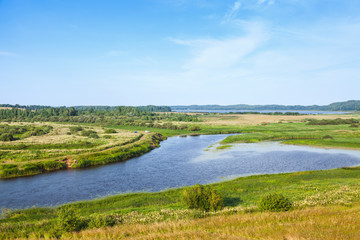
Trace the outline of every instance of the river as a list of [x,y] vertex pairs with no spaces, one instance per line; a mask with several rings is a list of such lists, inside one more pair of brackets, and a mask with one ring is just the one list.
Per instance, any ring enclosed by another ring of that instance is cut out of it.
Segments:
[[[253,144],[235,144],[230,148],[220,150],[216,149],[216,144],[229,135],[203,135],[190,137],[173,137],[161,142],[161,146],[142,156],[123,162],[86,169],[79,169],[65,170],[28,177],[4,180],[0,180],[0,208],[22,208],[34,206],[52,206],[69,202],[96,198],[121,193],[145,191],[158,191],[166,189],[192,185],[198,183],[203,184],[217,182],[237,177],[257,174],[290,172],[312,170],[339,168],[339,167],[360,165],[360,151],[323,149],[301,146],[284,145],[276,142],[265,142]],[[214,143],[213,147],[207,148]]]

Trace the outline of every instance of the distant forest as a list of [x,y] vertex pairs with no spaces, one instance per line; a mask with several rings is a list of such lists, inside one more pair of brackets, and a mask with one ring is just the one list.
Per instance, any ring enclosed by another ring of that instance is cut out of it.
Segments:
[[301,110],[305,111],[309,110],[318,111],[360,111],[360,100],[352,100],[344,102],[337,102],[322,106],[316,105],[307,106],[297,105],[248,105],[244,104],[232,105],[223,106],[219,105],[200,105],[178,106],[171,106],[171,110],[175,111],[180,110],[248,110],[252,111],[265,110],[287,110],[294,111]]
[[[96,123],[110,125],[119,125],[142,126],[171,129],[186,129],[188,126],[184,124],[178,125],[172,124],[171,121],[184,122],[198,122],[199,120],[197,116],[169,112],[169,107],[144,106],[142,107],[129,107],[125,106],[109,107],[105,106],[101,107],[84,106],[78,107],[62,107],[26,106],[2,104],[4,105],[0,105],[4,109],[0,109],[0,121],[22,121],[33,122],[38,121],[61,122],[86,123]],[[166,111],[166,113],[158,113],[152,111]]]
[[[89,109],[98,110],[110,110],[112,111],[119,107],[125,107],[123,106],[80,106],[64,107],[66,106],[58,107],[47,106],[37,105],[21,105],[17,104],[13,105],[9,104],[0,104],[0,107],[12,108],[16,108],[32,110],[36,110],[54,108],[62,109],[66,108],[68,109],[72,108],[78,110],[91,110]],[[148,106],[128,107],[131,108],[135,108],[143,111],[156,112],[171,112],[171,108],[167,106],[163,106],[147,105]]]

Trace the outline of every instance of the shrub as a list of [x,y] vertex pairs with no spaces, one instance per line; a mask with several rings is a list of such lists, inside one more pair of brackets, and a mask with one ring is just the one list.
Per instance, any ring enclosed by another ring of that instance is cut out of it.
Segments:
[[321,138],[323,139],[333,139],[333,137],[329,135],[326,135]]
[[116,130],[112,129],[107,129],[103,132],[106,133],[111,133],[109,134],[113,133],[117,133]]
[[194,125],[188,128],[190,129],[188,130],[193,131],[197,131],[201,130],[199,126]]
[[92,138],[98,138],[100,137],[96,134],[98,133],[92,133],[87,137]]
[[81,133],[82,136],[87,136],[88,137],[92,134],[96,134],[98,133],[92,130],[87,130],[89,131],[83,130]]
[[222,209],[223,205],[223,200],[221,196],[215,192],[215,191],[212,187],[200,185],[201,184],[196,184],[196,185],[192,187],[185,190],[183,195],[183,199],[187,206],[191,209],[196,208],[194,209],[199,209],[205,211],[214,211]]
[[0,140],[1,141],[13,141],[15,140],[13,136],[14,135],[12,135],[8,133],[3,133],[2,135],[1,133]]
[[287,211],[291,209],[293,204],[292,203],[289,199],[280,194],[270,194],[263,197],[262,198],[258,204],[259,209],[262,211]]
[[83,128],[79,126],[72,126],[74,127],[69,127],[70,132],[73,133],[73,134],[83,130]]
[[90,216],[90,219],[88,223],[88,227],[91,228],[101,228],[110,226],[114,226],[117,223],[121,223],[121,215],[117,214],[102,215],[98,214],[94,214]]
[[353,128],[358,128],[359,126],[359,124],[357,123],[353,123],[349,126]]
[[58,225],[58,228],[66,232],[77,231],[78,231],[85,227],[85,223],[74,209],[70,207],[61,207],[58,211],[57,213],[58,217],[57,221]]

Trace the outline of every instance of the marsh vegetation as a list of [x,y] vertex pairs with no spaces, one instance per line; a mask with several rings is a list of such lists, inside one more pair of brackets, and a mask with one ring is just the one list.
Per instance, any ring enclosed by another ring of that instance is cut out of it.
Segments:
[[[334,236],[340,239],[348,238],[356,239],[360,233],[353,227],[360,223],[358,212],[360,204],[359,167],[329,170],[301,172],[243,177],[193,190],[205,194],[215,205],[202,204],[203,208],[198,209],[184,199],[184,190],[189,199],[205,199],[192,196],[188,188],[182,188],[153,193],[140,193],[124,194],[88,201],[81,201],[54,207],[17,210],[8,210],[4,209],[0,221],[0,239],[23,238],[43,238],[60,237],[65,239],[123,237],[157,238],[161,239],[178,237],[220,239],[232,236],[254,238],[330,238]],[[262,141],[278,141],[289,144],[337,148],[360,149],[359,115],[353,115],[274,115],[244,114],[213,114],[153,113],[131,108],[97,109],[90,108],[78,109],[57,109],[47,108],[22,110],[14,109],[0,109],[4,135],[0,144],[0,168],[2,177],[10,177],[34,174],[70,167],[85,167],[125,160],[149,151],[158,145],[164,137],[177,135],[196,134],[242,133],[245,134],[230,136],[223,140],[223,146],[218,146],[218,151],[225,151],[235,143],[252,143]],[[279,204],[285,208],[277,208],[280,212],[268,212],[258,205],[263,200],[266,207]],[[315,218],[315,224],[307,223],[308,218]],[[257,223],[257,231],[249,229]],[[209,235],[209,230],[216,233]],[[319,231],[319,227],[327,230]]]

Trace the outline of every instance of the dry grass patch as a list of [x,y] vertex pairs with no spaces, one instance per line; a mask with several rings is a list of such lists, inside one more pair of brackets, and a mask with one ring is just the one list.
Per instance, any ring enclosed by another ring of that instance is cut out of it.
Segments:
[[289,115],[272,115],[250,114],[242,114],[238,115],[234,114],[230,115],[222,116],[223,115],[209,117],[203,116],[201,118],[204,122],[197,123],[195,124],[212,125],[231,125],[229,126],[238,125],[258,125],[264,123],[292,122],[301,122],[309,118],[321,120],[319,119],[325,119],[348,118],[359,118],[359,115],[338,115],[340,114],[332,115],[301,115],[295,116]]
[[22,123],[24,122],[7,123],[3,122],[2,124],[6,124],[20,126],[25,126],[29,125],[38,127],[45,125],[52,126],[53,128],[50,133],[40,136],[33,136],[10,142],[0,142],[0,146],[27,146],[27,148],[21,149],[0,149],[0,164],[23,163],[31,161],[55,160],[61,158],[73,158],[73,155],[84,153],[101,151],[121,145],[138,137],[140,135],[127,130],[117,130],[116,133],[111,134],[111,138],[104,138],[104,128],[97,126],[81,126],[85,130],[90,130],[94,131],[98,134],[99,138],[92,138],[81,135],[81,131],[69,135],[71,127],[80,126],[72,124],[60,124],[48,122],[44,123],[37,122],[33,123]]
[[200,219],[189,220],[171,221],[158,223],[146,224],[122,225],[111,228],[88,230],[65,237],[63,239],[290,239],[360,239],[360,230],[358,227],[360,223],[359,205],[351,207],[341,207],[337,206],[327,207],[317,207],[287,212],[275,213],[264,212],[238,214],[226,216],[217,216]]

